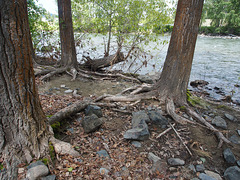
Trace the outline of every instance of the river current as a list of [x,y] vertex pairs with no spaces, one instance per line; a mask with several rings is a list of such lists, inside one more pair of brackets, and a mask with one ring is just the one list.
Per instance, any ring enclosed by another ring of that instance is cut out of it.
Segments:
[[[223,97],[216,93],[215,94],[214,88],[223,91],[227,95],[232,95],[234,100],[240,101],[240,38],[222,37],[211,37],[203,36],[199,35],[197,40],[192,69],[190,79],[190,81],[197,80],[204,80],[209,82],[208,88],[213,90],[208,91],[214,98],[219,99]],[[142,74],[146,74],[152,72],[160,71],[162,69],[164,61],[166,57],[168,47],[168,43],[164,45],[158,45],[159,49],[154,49],[156,42],[150,42],[149,44],[144,46],[143,48],[148,54],[154,57],[147,56],[148,61],[148,65],[141,68],[137,73]],[[90,56],[97,58],[102,56],[104,51],[103,36],[95,36],[91,38],[91,43],[87,43],[89,44],[83,48],[77,48],[78,55],[78,59],[81,60],[81,55],[87,52],[91,49]],[[129,70],[128,67],[129,63],[124,66],[118,65],[114,68],[120,68],[121,66],[124,71],[133,72],[142,64],[143,59],[140,58],[136,61],[138,65],[133,65]],[[171,36],[167,35],[158,37],[158,42],[161,42],[165,40],[169,41]],[[112,49],[113,53],[116,49]]]

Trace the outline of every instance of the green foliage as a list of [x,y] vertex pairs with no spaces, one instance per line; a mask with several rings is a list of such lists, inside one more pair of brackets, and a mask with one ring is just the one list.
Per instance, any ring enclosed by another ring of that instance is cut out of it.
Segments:
[[2,165],[0,162],[0,170],[4,169],[3,163]]
[[193,96],[189,91],[188,89],[187,92],[187,101],[193,106],[201,108],[206,109],[210,106],[209,105],[207,102],[200,98],[196,96]]
[[229,33],[236,34],[240,34],[239,30],[240,26],[240,1],[238,0],[206,0],[204,6],[202,18],[203,23],[205,19],[211,19],[211,26],[215,27],[214,33],[224,33],[231,34]]
[[29,25],[32,38],[33,46],[34,50],[42,51],[41,50],[42,46],[51,44],[52,38],[54,31],[56,31],[58,27],[58,25],[56,21],[56,16],[54,15],[49,14],[43,7],[37,5],[35,0],[28,0],[27,3],[28,7],[28,11]]
[[52,143],[53,142],[49,142],[49,150],[50,156],[52,161],[54,161],[55,157],[55,152],[54,147]]
[[61,125],[60,122],[59,123],[58,121],[54,123],[50,126],[52,127],[54,131],[58,131],[59,130]]
[[49,164],[49,160],[47,158],[43,158],[42,161],[45,165],[48,165]]

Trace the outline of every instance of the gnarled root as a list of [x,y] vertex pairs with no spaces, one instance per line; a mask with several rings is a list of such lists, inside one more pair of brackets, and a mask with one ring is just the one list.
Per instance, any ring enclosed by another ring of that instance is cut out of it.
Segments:
[[224,141],[225,143],[229,144],[231,143],[222,133],[209,123],[202,117],[189,107],[187,109],[187,113],[192,116],[196,119],[202,123],[206,126],[209,127],[210,130],[214,131],[220,142],[219,143],[218,147],[220,148],[222,145]]

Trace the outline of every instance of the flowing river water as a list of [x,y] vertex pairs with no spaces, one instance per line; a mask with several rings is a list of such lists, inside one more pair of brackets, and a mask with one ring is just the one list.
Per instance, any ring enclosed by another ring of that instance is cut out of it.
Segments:
[[[204,80],[209,82],[208,89],[211,89],[207,92],[213,97],[218,99],[223,97],[215,92],[218,91],[223,91],[227,95],[232,95],[234,100],[240,101],[240,38],[222,37],[211,37],[203,36],[199,35],[197,41],[193,62],[191,74],[190,81],[197,80]],[[146,74],[152,72],[156,72],[161,70],[167,53],[168,44],[163,45],[159,45],[160,48],[154,49],[156,42],[151,42],[143,47],[145,51],[150,51],[147,53],[154,57],[147,56],[148,61],[148,65],[141,68],[137,73],[142,74]],[[104,49],[103,40],[103,36],[92,36],[91,41],[88,45],[83,48],[77,48],[78,56],[79,61],[82,55],[87,52],[91,49],[90,55],[94,58],[98,57],[103,56]],[[122,67],[123,71],[134,72],[142,63],[140,62],[145,60],[140,58],[136,61],[138,65],[133,65],[129,70],[128,67],[129,64],[125,64],[125,66],[117,65],[116,68]],[[164,36],[159,36],[157,41],[161,42],[165,40],[169,41],[170,39],[169,34]]]

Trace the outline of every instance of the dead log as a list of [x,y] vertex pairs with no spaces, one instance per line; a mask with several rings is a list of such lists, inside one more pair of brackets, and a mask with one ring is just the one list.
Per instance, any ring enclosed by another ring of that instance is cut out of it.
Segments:
[[85,56],[83,57],[87,60],[86,61],[83,65],[83,66],[92,70],[92,71],[96,71],[102,68],[111,66],[118,63],[123,61],[125,60],[124,58],[124,54],[121,52],[117,52],[116,54],[108,56],[103,58],[96,59],[92,59],[89,57],[85,57]]
[[60,121],[69,117],[72,115],[73,115],[85,109],[89,103],[90,102],[85,102],[79,101],[81,102],[77,102],[59,111],[55,114],[49,118],[49,123],[52,124],[58,121]]

